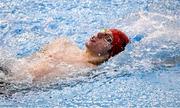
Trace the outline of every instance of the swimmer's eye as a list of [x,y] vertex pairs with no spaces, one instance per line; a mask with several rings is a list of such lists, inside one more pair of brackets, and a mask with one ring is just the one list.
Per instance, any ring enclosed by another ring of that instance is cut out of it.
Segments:
[[105,39],[104,37],[105,41],[109,44],[112,44],[113,39],[112,38],[110,34],[105,34]]

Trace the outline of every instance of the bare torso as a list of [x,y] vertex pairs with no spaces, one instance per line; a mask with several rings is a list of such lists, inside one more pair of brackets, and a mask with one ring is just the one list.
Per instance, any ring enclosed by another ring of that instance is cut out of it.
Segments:
[[66,76],[73,73],[73,72],[77,72],[83,69],[91,69],[95,67],[95,65],[93,65],[87,62],[87,57],[84,56],[84,51],[79,48],[71,41],[65,38],[59,38],[61,39],[57,39],[51,43],[48,44],[44,47],[43,47],[41,51],[36,53],[29,57],[23,59],[23,63],[25,63],[21,68],[22,71],[23,69],[23,73],[20,75],[16,75],[16,79],[24,79],[21,77],[25,77],[23,76],[28,75],[32,77],[32,81],[44,80],[48,77],[49,80],[51,80],[55,77],[59,77]]

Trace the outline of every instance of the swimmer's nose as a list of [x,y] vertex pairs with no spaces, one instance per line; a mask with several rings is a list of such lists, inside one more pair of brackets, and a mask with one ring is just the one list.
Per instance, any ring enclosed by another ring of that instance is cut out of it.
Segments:
[[93,35],[90,39],[91,42],[95,42],[96,37],[94,36]]

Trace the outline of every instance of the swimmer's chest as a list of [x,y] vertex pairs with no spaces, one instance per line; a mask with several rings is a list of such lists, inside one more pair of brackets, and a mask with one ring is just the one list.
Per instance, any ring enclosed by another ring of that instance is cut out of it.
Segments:
[[79,48],[72,42],[67,40],[68,39],[59,39],[52,43],[47,45],[46,47],[42,49],[40,56],[48,57],[48,58],[53,60],[56,61],[76,61],[80,59],[81,59],[82,53],[83,51]]

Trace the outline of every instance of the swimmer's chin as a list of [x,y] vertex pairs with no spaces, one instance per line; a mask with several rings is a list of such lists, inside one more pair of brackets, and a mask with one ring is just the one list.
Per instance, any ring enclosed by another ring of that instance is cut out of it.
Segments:
[[92,44],[91,46],[90,42],[86,42],[85,44],[86,48],[86,52],[91,52],[92,54]]

